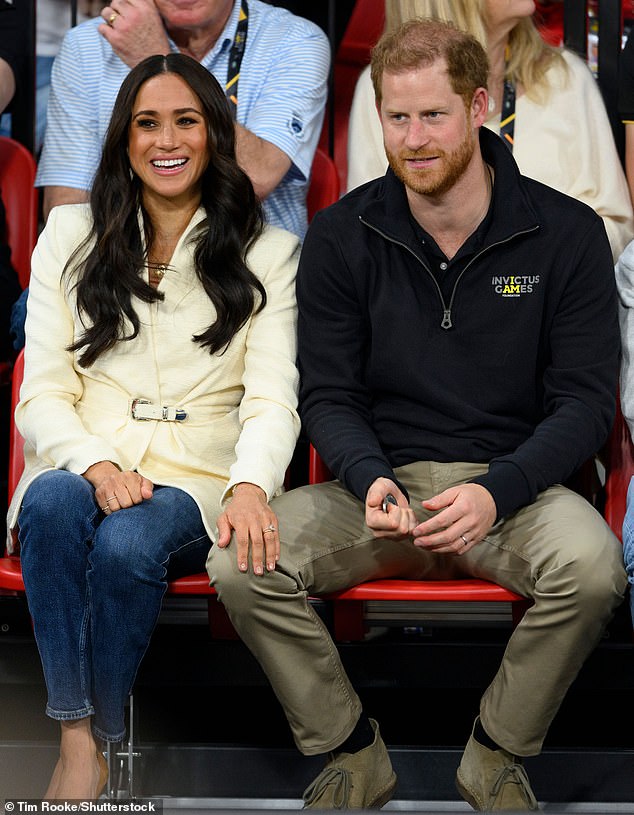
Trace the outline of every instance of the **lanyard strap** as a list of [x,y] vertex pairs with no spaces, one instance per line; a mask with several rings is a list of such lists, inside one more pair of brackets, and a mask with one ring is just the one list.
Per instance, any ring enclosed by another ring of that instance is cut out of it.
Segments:
[[508,149],[513,152],[514,136],[516,93],[515,85],[512,79],[507,77],[507,71],[509,55],[508,45],[505,56],[505,76],[501,111],[500,134]]
[[500,135],[511,152],[513,151],[514,138],[515,112],[516,93],[514,83],[509,79],[504,81],[504,89],[501,114],[500,131]]
[[241,0],[241,8],[238,23],[234,40],[232,44],[229,59],[227,78],[225,89],[226,95],[231,107],[234,118],[236,117],[238,92],[238,86],[241,64],[243,57],[247,39],[248,25],[248,9],[247,0]]

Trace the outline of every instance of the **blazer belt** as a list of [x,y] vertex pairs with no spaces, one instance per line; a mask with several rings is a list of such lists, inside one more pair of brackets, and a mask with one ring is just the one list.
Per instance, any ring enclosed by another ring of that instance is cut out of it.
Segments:
[[154,404],[148,400],[137,398],[132,401],[131,410],[131,414],[134,419],[142,421],[150,420],[169,421],[184,421],[187,417],[187,412],[182,409],[170,406],[162,406]]

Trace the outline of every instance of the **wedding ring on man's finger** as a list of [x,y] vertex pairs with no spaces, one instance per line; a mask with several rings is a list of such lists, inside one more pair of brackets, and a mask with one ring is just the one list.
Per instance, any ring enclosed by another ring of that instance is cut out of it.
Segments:
[[459,537],[460,537],[463,542],[463,543],[466,547],[469,543],[469,542],[465,537],[465,536],[461,534]]
[[110,16],[107,21],[108,26],[112,28],[115,21],[120,15],[116,12],[113,12]]

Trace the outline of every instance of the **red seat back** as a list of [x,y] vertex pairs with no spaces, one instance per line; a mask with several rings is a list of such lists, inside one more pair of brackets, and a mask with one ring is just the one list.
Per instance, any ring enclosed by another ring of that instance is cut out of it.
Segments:
[[621,411],[620,404],[617,404],[616,418],[605,448],[604,462],[606,469],[605,500],[604,517],[617,538],[622,539],[622,525],[625,514],[627,493],[630,480],[634,474],[634,448],[628,426]]
[[340,193],[339,177],[333,160],[321,148],[317,148],[313,161],[309,186],[307,194],[307,215],[309,223],[319,210],[337,201]]
[[[16,486],[24,469],[23,440],[15,425],[14,416],[15,407],[18,401],[20,386],[23,378],[24,350],[18,353],[14,367],[11,385],[12,389],[10,427],[9,450],[8,497],[9,502],[15,491]],[[1,556],[5,549],[4,544],[0,549],[0,594],[8,592],[12,594],[16,592],[20,594],[24,592],[24,588],[19,557],[15,556]]]
[[383,31],[385,18],[385,5],[384,0],[357,0],[337,52],[335,64],[346,63],[362,68],[370,62],[371,49],[378,40]]
[[336,54],[333,67],[334,79],[334,87],[333,98],[327,112],[321,136],[320,146],[327,150],[328,146],[329,124],[329,116],[333,115],[334,123],[333,134],[334,138],[333,151],[342,191],[347,187],[347,158],[348,124],[351,105],[357,80],[361,71],[370,61],[371,50],[383,32],[385,15],[385,0],[356,0],[355,6]]
[[7,239],[11,252],[12,263],[18,275],[22,288],[27,288],[30,277],[31,256],[37,239],[38,219],[38,192],[34,185],[36,169],[36,163],[32,154],[24,145],[8,137],[0,136],[0,191],[6,214]]
[[24,468],[24,455],[23,451],[24,441],[15,424],[14,414],[16,406],[19,400],[19,393],[24,373],[24,348],[17,355],[13,370],[11,387],[12,389],[10,427],[9,454],[8,493],[8,498],[10,502]]

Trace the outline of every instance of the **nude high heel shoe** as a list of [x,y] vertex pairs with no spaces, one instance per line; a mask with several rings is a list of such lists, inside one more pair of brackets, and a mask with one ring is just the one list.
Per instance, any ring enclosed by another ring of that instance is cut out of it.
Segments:
[[109,772],[108,762],[102,752],[98,748],[96,754],[99,767],[99,774],[95,796],[95,800],[99,799],[105,788],[108,780]]

